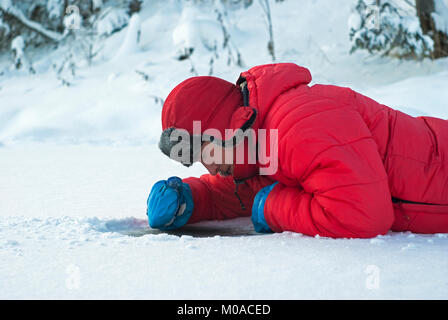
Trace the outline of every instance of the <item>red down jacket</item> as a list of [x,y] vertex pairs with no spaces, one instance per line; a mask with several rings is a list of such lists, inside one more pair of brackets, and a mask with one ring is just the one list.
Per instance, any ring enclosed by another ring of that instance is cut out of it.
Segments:
[[[261,188],[279,182],[268,196],[264,211],[266,221],[274,232],[291,231],[313,236],[317,235],[329,237],[368,238],[392,231],[410,231],[418,233],[448,233],[448,120],[429,117],[413,117],[379,103],[348,88],[326,85],[307,86],[311,81],[311,73],[306,69],[290,63],[256,66],[242,74],[238,82],[246,81],[249,94],[249,105],[258,112],[254,128],[278,129],[278,169],[275,174],[268,176],[257,175],[257,168],[245,171],[244,182],[238,186],[238,194],[245,206],[244,211],[234,192],[236,184],[233,178],[207,175],[183,180],[191,186],[194,200],[194,211],[189,223],[205,220],[220,220],[250,215],[254,197]],[[201,108],[195,109],[202,101],[189,102],[189,116],[170,113],[171,121],[167,120],[166,112],[162,115],[163,129],[176,123],[176,119],[188,117],[200,119]],[[247,114],[235,111],[232,117],[233,122],[247,119]],[[187,97],[173,93],[169,99],[170,103]],[[222,123],[229,128],[236,127],[231,123]],[[232,110],[245,109],[228,106]],[[202,89],[197,87],[199,97]],[[170,107],[164,105],[164,112]]]

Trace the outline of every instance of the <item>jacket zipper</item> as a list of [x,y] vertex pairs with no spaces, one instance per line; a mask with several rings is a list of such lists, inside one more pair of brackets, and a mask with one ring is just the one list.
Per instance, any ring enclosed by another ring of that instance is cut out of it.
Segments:
[[[243,97],[243,105],[246,107],[250,106],[249,105],[249,91],[247,87],[247,83],[246,79],[243,78],[244,80],[240,85]],[[246,208],[241,198],[238,193],[238,186],[241,184],[245,183],[245,179],[240,180],[234,179],[233,178],[235,185],[234,193],[238,200],[243,211],[246,211]],[[254,120],[253,117],[256,117],[257,113],[258,112],[254,112],[254,113],[249,120],[249,123],[251,119],[252,119],[252,125]],[[247,125],[247,121],[243,126],[241,129],[245,132],[247,128],[242,128]]]
[[241,183],[242,184],[246,182],[243,180],[238,180],[234,179],[235,187],[234,193],[237,198],[239,201],[241,207],[244,212],[246,209],[246,208],[240,197],[238,193],[238,187]]
[[392,197],[392,202],[395,203],[404,203],[409,204],[426,205],[440,205],[438,204],[426,203],[410,201],[406,200],[399,199],[394,197]]

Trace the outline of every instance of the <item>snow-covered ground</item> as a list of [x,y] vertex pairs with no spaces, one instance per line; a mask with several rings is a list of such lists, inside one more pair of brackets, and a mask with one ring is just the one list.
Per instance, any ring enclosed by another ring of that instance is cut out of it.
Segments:
[[[446,298],[448,294],[448,235],[420,235],[393,233],[373,239],[359,240],[313,238],[291,233],[257,236],[247,218],[223,222],[203,222],[169,234],[149,229],[145,214],[147,194],[154,182],[175,175],[184,177],[206,173],[198,164],[190,170],[168,160],[158,149],[161,104],[156,97],[165,98],[173,86],[191,75],[192,63],[198,74],[208,74],[210,54],[206,48],[198,49],[189,60],[179,61],[174,58],[177,49],[171,36],[176,29],[176,44],[185,31],[188,15],[176,6],[176,1],[146,1],[140,16],[141,32],[139,47],[121,48],[134,25],[108,37],[101,55],[91,66],[78,69],[70,87],[63,86],[49,66],[48,57],[35,61],[36,75],[19,74],[6,69],[6,58],[0,63],[0,138],[0,298],[60,298],[247,299],[346,298],[363,299]],[[381,102],[413,115],[426,115],[448,118],[448,60],[413,62],[370,57],[363,53],[349,54],[347,22],[352,0],[287,1],[272,4],[277,61],[291,61],[310,68],[315,82],[349,86]],[[215,75],[233,82],[244,69],[272,61],[266,49],[267,35],[261,8],[256,4],[245,10],[233,12],[228,18],[232,26],[229,31],[246,67],[227,66],[226,53],[222,52],[213,69]],[[213,17],[204,13],[198,25],[210,26],[200,36],[210,41],[220,36],[213,32]]]

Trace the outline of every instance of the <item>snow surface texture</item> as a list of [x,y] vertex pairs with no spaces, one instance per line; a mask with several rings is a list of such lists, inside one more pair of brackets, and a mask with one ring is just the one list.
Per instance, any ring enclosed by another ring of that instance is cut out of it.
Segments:
[[[206,45],[223,36],[209,28],[193,39],[188,30],[216,20],[213,11],[194,22],[175,2],[146,1],[138,19],[127,28],[113,34],[103,43],[104,48],[91,67],[78,67],[71,86],[64,86],[51,69],[51,63],[63,58],[59,52],[49,56],[33,53],[36,75],[12,72],[6,59],[0,61],[0,209],[0,298],[104,298],[245,299],[348,298],[363,299],[446,298],[448,294],[448,236],[393,233],[373,239],[360,240],[313,238],[291,233],[256,235],[248,217],[224,222],[203,222],[172,233],[164,233],[148,228],[145,212],[148,192],[156,181],[175,175],[184,177],[206,173],[198,164],[188,169],[167,159],[156,147],[160,132],[161,100],[176,84],[195,73],[205,75],[210,71],[210,57],[214,57],[213,74],[233,82],[244,69],[272,61],[266,47],[268,38],[261,8],[256,4],[245,10],[230,12],[226,19],[232,41],[240,52],[245,66],[227,65],[228,52],[222,48],[218,58]],[[370,57],[364,53],[348,54],[350,47],[347,25],[352,0],[330,1],[271,2],[277,61],[290,61],[310,68],[316,83],[325,83],[351,87],[386,104],[415,116],[424,115],[448,118],[448,60],[413,62]],[[184,61],[176,60],[182,36],[201,48]],[[117,53],[124,47],[130,50],[120,58]],[[139,28],[139,43],[133,41]]]

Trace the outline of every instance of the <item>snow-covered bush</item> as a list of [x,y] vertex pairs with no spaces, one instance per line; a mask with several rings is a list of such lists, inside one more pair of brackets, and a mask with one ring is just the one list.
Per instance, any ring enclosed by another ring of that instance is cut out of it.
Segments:
[[49,16],[50,19],[56,19],[60,18],[63,14],[64,6],[64,0],[48,0],[46,8],[47,8],[47,12]]
[[12,64],[12,69],[18,70],[22,70],[30,73],[34,75],[35,71],[31,62],[27,57],[25,53],[26,44],[22,36],[16,36],[11,43],[11,55],[13,63]]
[[92,0],[92,6],[94,10],[98,10],[102,8],[101,7],[103,6],[103,0]]
[[17,36],[19,37],[14,38],[11,44],[11,48],[12,56],[14,63],[13,63],[15,68],[20,70],[23,66],[24,62],[24,55],[25,43],[22,36]]
[[71,30],[79,30],[81,27],[83,20],[83,19],[78,9],[74,9],[78,7],[67,7],[66,13],[62,20],[63,20],[64,32],[65,33],[69,32]]
[[177,26],[173,31],[173,41],[179,55],[179,59],[182,60],[184,55],[188,52],[192,53],[196,50],[200,50],[202,47],[212,52],[218,45],[218,43],[222,43],[222,31],[217,21],[212,18],[212,16],[207,13],[202,13],[194,6],[186,6],[183,10]]
[[[179,60],[191,60],[191,73],[204,73],[213,74],[216,64],[227,65],[243,65],[242,57],[232,38],[231,29],[231,24],[228,20],[228,13],[232,10],[238,10],[240,7],[236,5],[232,6],[219,0],[215,1],[199,1],[196,3],[187,2],[184,4],[181,16],[177,25],[174,29],[172,35],[175,54],[173,55]],[[202,67],[202,71],[197,69]]]
[[63,86],[71,86],[75,80],[76,74],[76,68],[77,70],[75,58],[72,52],[69,51],[62,59],[55,62],[52,66],[57,78]]
[[120,30],[126,26],[129,22],[129,16],[127,11],[123,8],[112,8],[106,11],[99,17],[95,27],[98,34],[100,35],[109,36],[115,32]]
[[[64,34],[64,30],[68,29],[68,25],[74,26],[73,22],[81,22],[76,24],[76,29],[79,29],[80,25],[84,28],[90,29],[98,27],[98,31],[103,35],[108,35],[124,27],[127,23],[131,14],[140,10],[142,4],[142,0],[0,0],[0,50],[9,49],[12,39],[18,36],[22,36],[28,47],[33,47],[50,44],[59,43],[68,33]],[[93,26],[95,21],[99,22],[97,26]],[[104,18],[104,20],[98,18]]]
[[221,4],[227,8],[230,9],[235,9],[246,8],[253,4],[254,1],[252,0],[220,0]]
[[116,53],[115,59],[134,53],[139,52],[139,45],[141,30],[141,24],[140,17],[138,13],[134,13],[130,19],[125,38],[117,54]]
[[10,31],[10,27],[9,26],[4,20],[3,14],[0,10],[0,40],[6,38],[6,37]]
[[366,50],[373,54],[377,54],[393,56],[400,58],[422,59],[426,57],[431,57],[431,53],[433,49],[433,40],[427,35],[423,34],[419,20],[415,13],[410,13],[401,9],[397,3],[391,0],[358,0],[349,19],[350,36],[351,44],[351,53],[357,50]]

